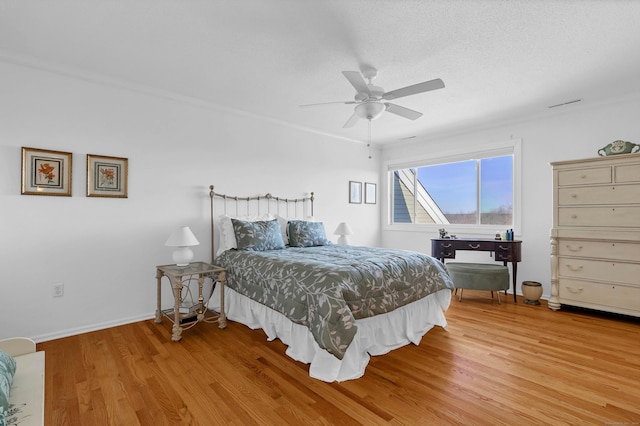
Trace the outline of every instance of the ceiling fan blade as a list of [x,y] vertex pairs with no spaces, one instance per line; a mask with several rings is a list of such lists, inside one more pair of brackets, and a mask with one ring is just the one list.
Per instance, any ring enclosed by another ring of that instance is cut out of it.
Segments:
[[310,104],[298,105],[301,107],[306,107],[323,105],[336,104],[356,104],[359,102],[355,101],[337,101],[333,102],[329,102],[319,103]]
[[423,114],[417,111],[406,108],[395,104],[389,103],[385,103],[386,111],[400,116],[411,120],[415,120],[421,117]]
[[364,93],[368,95],[371,95],[369,88],[364,79],[361,73],[357,71],[342,71],[342,73],[356,90],[357,93]]
[[343,128],[349,128],[354,126],[358,120],[359,118],[358,114],[355,111],[352,116],[349,119],[343,126]]
[[424,82],[413,85],[387,92],[383,94],[382,98],[386,100],[391,100],[407,96],[425,92],[438,89],[446,87],[441,79],[435,79],[428,81]]

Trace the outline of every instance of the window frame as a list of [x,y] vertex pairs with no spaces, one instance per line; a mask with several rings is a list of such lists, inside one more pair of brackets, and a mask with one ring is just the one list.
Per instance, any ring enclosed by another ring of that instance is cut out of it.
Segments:
[[494,237],[496,232],[503,231],[498,225],[442,224],[407,223],[392,223],[393,211],[393,174],[395,170],[420,167],[448,163],[509,155],[513,155],[513,229],[515,235],[521,235],[522,199],[522,178],[521,139],[513,139],[503,142],[476,146],[472,151],[462,148],[440,152],[432,156],[401,160],[391,160],[386,162],[384,168],[386,174],[385,207],[383,211],[383,231],[402,231],[432,233],[437,234],[439,229],[444,227],[451,234],[469,236],[467,235]]

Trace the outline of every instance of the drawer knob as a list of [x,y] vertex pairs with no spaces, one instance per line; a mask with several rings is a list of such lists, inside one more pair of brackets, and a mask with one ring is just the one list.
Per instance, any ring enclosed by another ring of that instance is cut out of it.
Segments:
[[448,244],[443,244],[442,247],[444,248],[448,248],[452,247],[452,244],[450,243]]
[[571,217],[573,219],[577,219],[577,214],[572,214]]
[[581,293],[583,290],[583,288],[575,288],[570,286],[566,286],[567,290],[572,293]]
[[500,250],[509,250],[509,249],[508,245],[507,247],[505,247],[501,245],[498,246]]
[[572,196],[570,197],[574,198],[577,198],[578,195],[574,193],[570,195]]
[[567,267],[572,271],[581,271],[583,268],[583,266],[577,266],[577,267],[570,264],[567,264]]
[[472,249],[478,249],[480,246],[480,244],[469,244],[468,246]]
[[583,247],[581,246],[577,246],[577,247],[570,245],[566,245],[566,246],[568,250],[573,252],[577,252],[581,251]]

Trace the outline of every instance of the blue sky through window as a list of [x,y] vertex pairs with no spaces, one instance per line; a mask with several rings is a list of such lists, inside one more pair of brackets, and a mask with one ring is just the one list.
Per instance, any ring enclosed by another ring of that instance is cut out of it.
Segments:
[[[475,213],[477,206],[477,191],[476,174],[477,160],[458,162],[423,167],[417,168],[417,177],[442,211],[446,214]],[[511,209],[513,197],[512,181],[513,165],[512,155],[480,159],[481,175],[480,189],[481,193],[481,212],[485,213],[494,211],[504,208]]]
[[512,209],[513,195],[512,177],[513,175],[512,156],[504,156],[502,157],[486,158],[481,160],[481,196],[480,200],[481,208],[481,213],[487,213],[501,209]]

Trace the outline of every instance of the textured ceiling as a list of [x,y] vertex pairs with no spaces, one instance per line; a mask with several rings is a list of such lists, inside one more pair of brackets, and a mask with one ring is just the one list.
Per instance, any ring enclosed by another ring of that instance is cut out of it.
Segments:
[[[380,71],[374,83],[387,91],[440,77],[446,88],[393,101],[425,114],[415,122],[387,113],[372,123],[373,143],[390,143],[413,136],[429,136],[546,114],[640,90],[640,1],[534,0],[419,1],[415,0],[144,0],[0,0],[0,60],[133,85],[255,115],[351,140],[365,141],[368,134],[366,120],[360,120],[352,129],[341,128],[353,112],[353,105],[334,104],[300,109],[301,104],[352,100],[355,92],[340,71],[359,70],[362,65],[373,65]],[[583,102],[552,110],[548,106],[580,98]]]

